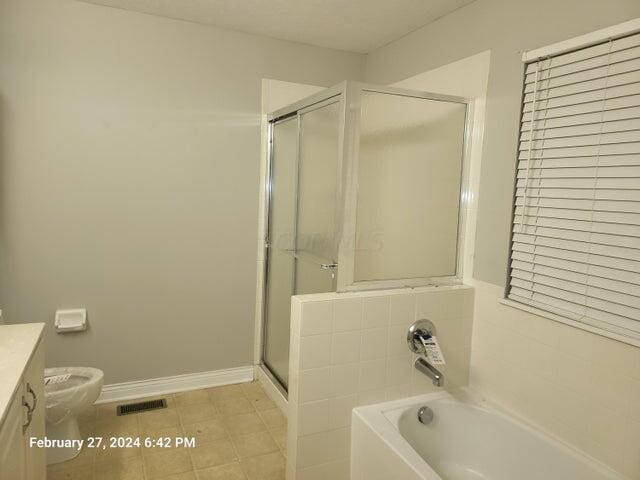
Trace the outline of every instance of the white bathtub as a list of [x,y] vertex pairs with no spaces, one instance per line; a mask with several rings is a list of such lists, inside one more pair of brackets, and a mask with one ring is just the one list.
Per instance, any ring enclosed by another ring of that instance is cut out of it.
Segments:
[[[357,408],[353,411],[351,450],[351,480],[623,480],[623,478],[597,462],[484,402],[468,403],[455,399],[445,392]],[[430,406],[435,417],[429,425],[423,425],[417,419],[417,410],[424,405]]]

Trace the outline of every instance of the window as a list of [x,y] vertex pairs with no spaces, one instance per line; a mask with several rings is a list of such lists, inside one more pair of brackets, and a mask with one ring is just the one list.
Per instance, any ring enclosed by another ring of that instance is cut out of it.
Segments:
[[640,34],[635,33],[559,54],[539,56],[526,63],[518,157],[509,281],[507,299],[588,325],[598,330],[629,338],[640,339]]

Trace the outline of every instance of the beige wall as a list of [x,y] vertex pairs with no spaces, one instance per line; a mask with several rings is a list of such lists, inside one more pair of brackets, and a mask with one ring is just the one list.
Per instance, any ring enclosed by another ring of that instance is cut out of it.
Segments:
[[[274,78],[316,85],[330,85],[347,78],[362,79],[365,60],[360,56],[66,0],[0,0],[0,126],[1,210],[0,215],[1,307],[8,323],[47,321],[48,365],[90,365],[105,369],[107,383],[234,367],[252,363],[260,140],[261,78]],[[64,336],[53,334],[52,323],[55,308],[87,307],[91,326],[87,332]]]
[[505,283],[509,228],[523,71],[521,56],[522,51],[542,46],[640,16],[640,3],[636,0],[535,0],[478,0],[372,53],[367,60],[367,82],[388,84],[486,50],[491,49],[491,63],[487,96],[485,133],[478,216],[474,277],[500,286]]
[[319,479],[348,480],[349,468],[351,411],[354,407],[436,391],[430,380],[412,367],[416,356],[409,351],[406,341],[407,328],[417,319],[428,318],[434,322],[441,347],[447,363],[441,369],[445,378],[445,388],[450,389],[466,385],[468,381],[474,293],[472,287],[427,287],[412,289],[382,290],[357,293],[336,293],[296,296],[292,300],[291,351],[289,370],[288,441],[287,452],[287,480],[306,480]]

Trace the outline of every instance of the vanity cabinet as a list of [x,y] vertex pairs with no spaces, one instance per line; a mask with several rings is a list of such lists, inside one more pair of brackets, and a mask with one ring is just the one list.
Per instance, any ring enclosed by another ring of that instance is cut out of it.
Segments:
[[7,415],[0,431],[0,480],[7,480],[13,479],[18,480],[22,480],[26,479],[26,458],[25,437],[23,434],[23,424],[25,420],[24,409],[21,395],[15,395],[8,410]]
[[[45,434],[44,367],[44,350],[41,338],[41,329],[36,329],[31,325],[23,325],[31,329],[25,333],[18,328],[24,326],[0,326],[0,361],[4,367],[12,367],[11,373],[0,367],[0,381],[5,390],[0,392],[0,475],[0,480],[46,480],[46,452],[44,448],[30,447],[30,437],[44,438]],[[3,344],[11,345],[5,349]],[[15,333],[18,339],[12,338]]]

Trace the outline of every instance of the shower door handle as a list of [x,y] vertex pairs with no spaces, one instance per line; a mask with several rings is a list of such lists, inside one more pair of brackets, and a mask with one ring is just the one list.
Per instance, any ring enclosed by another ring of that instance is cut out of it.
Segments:
[[325,264],[326,263],[321,263],[320,266],[321,269],[326,270],[332,270],[337,268],[339,264],[335,263],[331,263]]

